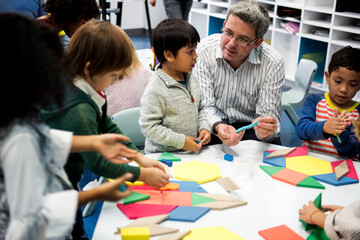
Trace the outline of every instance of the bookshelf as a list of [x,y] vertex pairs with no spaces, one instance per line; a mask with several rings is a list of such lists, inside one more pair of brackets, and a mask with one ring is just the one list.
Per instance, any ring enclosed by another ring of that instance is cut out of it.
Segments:
[[[331,57],[334,52],[345,46],[349,45],[353,47],[360,48],[360,5],[354,1],[348,0],[258,0],[269,12],[271,23],[268,31],[263,38],[269,43],[283,56],[285,63],[286,79],[293,82],[297,65],[301,58],[307,58],[312,59],[318,63],[318,70],[314,79],[312,87],[321,90],[327,91],[328,88],[324,74]],[[214,33],[220,33],[222,25],[226,17],[227,10],[238,1],[234,0],[204,0],[200,2],[194,0],[192,9],[191,9],[189,22],[197,29],[202,38]],[[287,22],[297,22],[299,25],[299,33],[291,34],[281,27],[281,23]],[[290,9],[300,14],[298,18],[281,16],[282,9]]]

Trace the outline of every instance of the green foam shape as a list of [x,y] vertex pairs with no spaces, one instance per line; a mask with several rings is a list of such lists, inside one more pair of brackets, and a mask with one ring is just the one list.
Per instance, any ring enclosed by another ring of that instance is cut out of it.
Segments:
[[174,155],[167,152],[163,152],[159,158],[158,159],[158,160],[165,159],[171,161],[180,161],[182,160],[178,157],[174,156]]
[[297,184],[297,186],[302,187],[316,188],[321,189],[325,189],[325,186],[324,186],[315,179],[313,177],[309,176]]
[[[317,225],[311,224],[309,224],[303,221],[304,220],[299,220],[303,225],[306,231],[313,229],[314,229],[318,226]],[[321,204],[321,200],[322,194],[321,192],[314,201],[313,200],[315,206],[319,209],[322,210]]]
[[132,192],[129,196],[125,197],[123,203],[124,205],[129,204],[140,201],[146,200],[150,198],[150,195],[138,193],[139,192],[132,191]]
[[215,199],[210,198],[196,194],[197,193],[193,193],[192,195],[191,204],[192,206],[205,203],[216,201]]
[[322,228],[320,227],[318,227],[314,229],[308,237],[307,240],[330,240],[330,239],[326,234],[325,230]]
[[269,175],[271,176],[275,174],[285,168],[283,167],[272,166],[260,165],[260,168],[264,171]]

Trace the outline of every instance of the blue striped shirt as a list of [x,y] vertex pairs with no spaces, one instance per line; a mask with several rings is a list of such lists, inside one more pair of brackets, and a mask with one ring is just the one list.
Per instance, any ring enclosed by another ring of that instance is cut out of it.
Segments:
[[231,124],[235,122],[250,122],[256,118],[261,117],[275,117],[279,126],[275,133],[280,133],[281,97],[285,74],[284,61],[278,52],[273,48],[264,42],[257,48],[253,49],[246,60],[235,70],[230,66],[222,56],[220,44],[221,34],[213,34],[202,40],[197,47],[198,60],[195,66],[194,73],[199,82],[202,89],[203,100],[207,115],[211,127],[215,122],[223,120]]

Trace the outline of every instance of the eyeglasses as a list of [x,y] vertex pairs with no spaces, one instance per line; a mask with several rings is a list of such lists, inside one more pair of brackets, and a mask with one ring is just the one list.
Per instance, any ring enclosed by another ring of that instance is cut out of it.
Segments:
[[241,36],[235,37],[235,35],[228,29],[222,29],[222,35],[228,40],[232,40],[230,39],[235,38],[235,40],[236,44],[242,46],[242,47],[246,47],[251,45],[255,43],[259,39],[257,38],[250,42],[248,39]]

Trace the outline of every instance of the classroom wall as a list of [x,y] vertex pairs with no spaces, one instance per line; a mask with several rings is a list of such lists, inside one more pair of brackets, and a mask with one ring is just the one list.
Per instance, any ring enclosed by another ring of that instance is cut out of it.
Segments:
[[[146,17],[146,13],[144,3],[142,0],[131,0],[123,2],[123,8],[121,26],[124,29],[148,29]],[[151,23],[153,30],[159,22],[166,18],[166,15],[163,3],[163,0],[157,0],[155,8],[148,4],[149,8]],[[112,14],[111,21],[114,25],[116,22],[116,16]],[[111,2],[111,8],[116,8],[117,4],[116,2]]]

